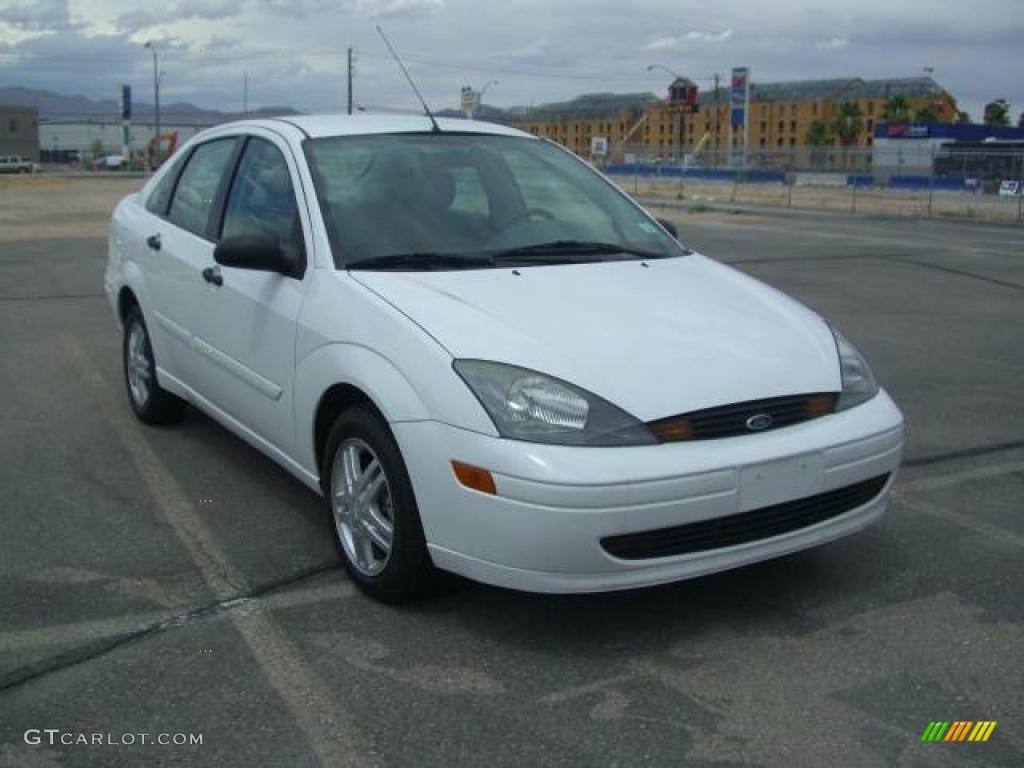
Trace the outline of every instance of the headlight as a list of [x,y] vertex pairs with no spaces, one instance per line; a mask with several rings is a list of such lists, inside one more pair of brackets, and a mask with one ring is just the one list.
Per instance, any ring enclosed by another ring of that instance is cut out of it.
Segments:
[[857,349],[836,330],[832,328],[836,343],[840,362],[842,382],[842,392],[836,406],[836,411],[845,410],[865,402],[873,397],[878,391],[878,386],[865,358]]
[[642,422],[599,397],[564,381],[527,369],[499,363],[476,360],[455,360],[454,367],[485,408],[501,437],[533,442],[568,445],[617,446],[654,444],[656,440]]

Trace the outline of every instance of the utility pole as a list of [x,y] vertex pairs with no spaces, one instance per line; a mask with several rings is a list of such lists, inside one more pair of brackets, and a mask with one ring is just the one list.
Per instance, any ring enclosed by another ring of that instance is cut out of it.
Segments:
[[347,114],[350,115],[353,113],[353,48],[349,47],[347,50]]

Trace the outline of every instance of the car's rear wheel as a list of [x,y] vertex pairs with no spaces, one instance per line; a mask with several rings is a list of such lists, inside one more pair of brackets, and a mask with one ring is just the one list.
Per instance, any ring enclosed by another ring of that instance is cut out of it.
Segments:
[[325,493],[334,524],[336,543],[344,565],[352,580],[368,595],[383,602],[401,602],[423,595],[435,582],[435,572],[429,556],[411,483],[397,444],[385,422],[368,407],[356,406],[345,411],[339,416],[329,434],[324,455]]
[[126,388],[132,408],[137,417],[145,423],[153,425],[170,423],[180,420],[186,404],[183,400],[161,388],[157,382],[156,368],[149,336],[141,311],[137,306],[133,306],[126,313],[124,320],[123,358]]

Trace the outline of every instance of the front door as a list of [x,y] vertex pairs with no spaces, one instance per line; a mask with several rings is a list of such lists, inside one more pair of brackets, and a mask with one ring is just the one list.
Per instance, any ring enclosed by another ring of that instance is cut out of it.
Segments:
[[261,235],[275,237],[295,270],[292,275],[215,265],[211,252],[205,267],[211,269],[216,279],[202,294],[190,325],[199,354],[197,388],[205,399],[287,455],[293,455],[293,385],[297,320],[303,302],[307,235],[296,192],[297,167],[287,143],[277,142],[269,132],[267,136],[253,135],[246,137],[230,186],[226,190],[221,221],[213,223],[213,234],[217,241],[238,236]]

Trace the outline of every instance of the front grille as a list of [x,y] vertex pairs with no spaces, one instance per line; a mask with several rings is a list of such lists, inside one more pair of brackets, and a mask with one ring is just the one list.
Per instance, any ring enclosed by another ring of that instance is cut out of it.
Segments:
[[769,538],[805,528],[843,514],[872,500],[881,492],[890,475],[886,474],[859,483],[816,495],[782,503],[734,515],[667,528],[608,537],[601,540],[602,547],[610,554],[619,558],[633,560],[663,557],[709,551]]
[[[748,434],[789,426],[834,412],[838,394],[833,392],[822,392],[748,401],[709,408],[650,422],[646,424],[660,442],[677,442],[687,440],[712,439]],[[747,424],[754,416],[769,423],[757,430]]]

